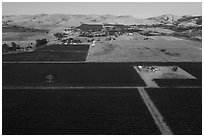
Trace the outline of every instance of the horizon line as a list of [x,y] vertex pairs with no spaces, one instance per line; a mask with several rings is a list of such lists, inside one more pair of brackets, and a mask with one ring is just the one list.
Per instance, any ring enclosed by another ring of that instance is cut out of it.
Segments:
[[[48,14],[50,13],[43,13],[29,14],[5,14],[4,16],[2,12],[2,17],[5,16],[27,16],[42,15],[59,15],[57,14],[62,15],[74,15],[89,16],[109,16],[107,15],[112,16],[118,16],[116,17],[121,16],[128,16],[141,19],[145,19],[143,18],[139,17],[136,17],[132,15],[122,15],[108,14],[73,14],[75,13],[71,14],[59,13]],[[149,18],[162,16],[167,15],[179,16],[183,17],[181,16],[202,16],[202,14],[200,15],[191,15],[193,14],[189,15],[191,14],[187,15],[179,15],[168,13],[166,14],[162,14],[153,16],[145,17],[146,18]]]

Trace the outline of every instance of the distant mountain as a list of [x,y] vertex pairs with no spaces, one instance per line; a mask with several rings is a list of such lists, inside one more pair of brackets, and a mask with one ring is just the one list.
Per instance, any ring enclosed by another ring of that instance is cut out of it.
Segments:
[[167,24],[171,24],[183,26],[195,26],[202,25],[202,16],[177,16],[169,14],[165,15],[163,15],[156,17],[148,18],[148,20],[150,20],[154,21],[158,23]]
[[8,16],[4,16],[2,17],[2,21],[3,25],[7,24],[31,28],[42,29],[47,29],[51,31],[60,31],[64,29],[65,27],[78,26],[85,23],[86,24],[100,24],[104,23],[115,24],[121,24],[132,25],[137,24],[135,25],[142,24],[166,24],[187,25],[201,25],[202,21],[202,17],[200,16],[177,16],[169,14],[156,17],[153,17],[145,19],[136,18],[132,16],[117,16],[108,14],[106,15],[85,15],[55,14],[50,15],[46,14],[39,14],[35,15],[17,15],[19,16],[14,15]]
[[164,23],[165,24],[169,23],[173,23],[180,19],[181,17],[182,16],[177,16],[169,14],[165,15],[163,15],[155,17],[148,18],[148,20],[152,20],[159,23]]
[[174,23],[178,25],[191,26],[195,26],[202,25],[202,16],[183,16],[183,17],[179,19]]

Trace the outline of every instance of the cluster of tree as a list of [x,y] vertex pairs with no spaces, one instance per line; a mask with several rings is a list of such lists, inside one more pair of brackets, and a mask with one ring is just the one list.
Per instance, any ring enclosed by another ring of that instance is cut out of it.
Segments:
[[59,39],[62,39],[65,35],[62,33],[54,33],[56,34],[52,34]]
[[106,41],[117,40],[113,37],[109,37],[104,40]]
[[18,50],[16,49],[21,49],[19,45],[18,45],[14,42],[11,43],[12,46],[10,48],[6,43],[2,44],[2,51],[3,53],[14,52]]
[[67,43],[82,43],[82,41],[78,39],[68,38],[69,39],[65,39],[60,42]]
[[2,53],[8,53],[9,51],[9,46],[8,45],[4,43],[3,45],[2,43]]
[[145,36],[162,36],[167,34],[163,32],[161,33],[162,32],[152,31],[142,31],[138,33]]
[[37,39],[36,42],[36,47],[37,47],[47,44],[48,41],[45,39]]
[[[20,51],[18,50],[22,49],[20,46],[21,45],[19,45],[14,42],[12,42],[10,47],[7,43],[6,45],[6,43],[2,44],[2,53],[6,53]],[[36,45],[34,46],[38,47],[42,45],[48,44],[46,43],[49,42],[45,39],[37,39],[36,41]],[[29,45],[28,46],[23,48],[24,49],[27,50],[32,48],[33,43],[29,43],[31,44]]]

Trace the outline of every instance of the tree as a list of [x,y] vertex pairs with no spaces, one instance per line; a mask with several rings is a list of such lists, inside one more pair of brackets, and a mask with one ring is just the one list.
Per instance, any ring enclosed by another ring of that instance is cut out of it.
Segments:
[[38,39],[36,41],[36,47],[40,47],[39,46],[47,44],[48,41],[45,39],[40,39],[42,40]]
[[54,76],[55,75],[50,74],[45,77],[48,83],[49,81],[49,83],[52,82],[53,82]]
[[8,53],[9,49],[9,46],[8,45],[4,43],[3,45],[2,43],[2,52],[4,53]]
[[54,33],[56,34],[52,34],[59,39],[61,39],[65,36],[61,33]]
[[14,42],[10,43],[12,44],[12,47],[15,52],[17,48],[17,44]]

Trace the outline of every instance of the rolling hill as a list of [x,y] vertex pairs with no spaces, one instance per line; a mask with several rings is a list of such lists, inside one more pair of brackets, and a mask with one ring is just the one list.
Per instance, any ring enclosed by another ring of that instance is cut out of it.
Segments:
[[54,14],[50,15],[46,14],[39,14],[35,15],[16,15],[2,16],[2,22],[4,26],[5,24],[12,25],[21,26],[23,27],[39,29],[46,29],[51,31],[60,31],[64,29],[65,27],[78,26],[85,23],[96,24],[106,23],[113,24],[121,24],[132,25],[137,24],[135,25],[142,24],[146,25],[157,24],[170,24],[174,25],[191,26],[198,26],[202,24],[202,16],[177,16],[169,14],[160,16],[143,19],[139,18],[136,18],[132,16],[118,16],[107,14],[109,15],[81,15],[61,14]]

